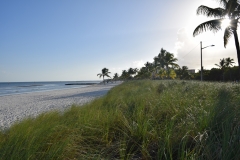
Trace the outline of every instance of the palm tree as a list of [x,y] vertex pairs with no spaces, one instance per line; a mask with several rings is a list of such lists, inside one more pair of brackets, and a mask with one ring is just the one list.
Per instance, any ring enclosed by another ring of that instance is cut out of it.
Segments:
[[222,60],[221,58],[219,64],[214,64],[217,66],[222,70],[224,70],[224,69],[226,66],[226,60],[223,58]]
[[177,68],[180,66],[176,63],[174,62],[178,61],[178,59],[173,57],[175,56],[171,53],[167,52],[167,53],[164,59],[165,60],[165,64],[168,71],[169,65],[173,66],[171,67],[173,68]]
[[[227,68],[231,68],[229,67],[233,66],[233,63],[235,63],[233,58],[232,60],[230,57],[229,57],[225,59],[226,65]],[[231,69],[229,69],[230,73],[230,80],[232,80],[232,73]]]
[[150,73],[146,67],[142,67],[142,68],[139,69],[141,70],[138,70],[137,75],[133,78],[147,79],[149,78],[151,73]]
[[129,76],[131,77],[137,73],[138,71],[138,69],[136,68],[129,68],[128,71]]
[[188,67],[186,66],[182,66],[182,68],[178,68],[178,70],[176,70],[177,74],[180,79],[190,79],[191,77],[191,76],[188,71]]
[[[224,42],[224,46],[225,48],[231,36],[234,35],[236,49],[237,53],[238,61],[238,65],[240,65],[240,50],[238,37],[237,30],[238,25],[238,21],[240,17],[240,5],[238,1],[239,0],[219,0],[222,7],[214,8],[212,8],[202,5],[198,7],[197,12],[198,16],[200,14],[208,16],[206,17],[211,17],[216,18],[216,19],[205,22],[197,26],[193,33],[193,37],[207,30],[213,31],[214,33],[222,29],[222,22],[227,19],[230,21],[229,25],[225,28],[224,37],[223,36]],[[239,71],[240,73],[240,69],[239,67]]]
[[129,77],[129,75],[127,71],[126,70],[122,70],[121,79],[128,79]]
[[115,73],[113,77],[113,78],[115,81],[115,83],[117,79],[118,81],[119,75],[118,77],[118,73]]
[[152,79],[155,79],[159,77],[159,74],[158,73],[161,68],[161,64],[159,62],[159,57],[157,56],[153,58],[154,60],[152,64],[153,68],[152,72],[153,70],[152,75]]
[[112,73],[108,71],[110,70],[106,68],[103,68],[102,71],[103,72],[96,75],[100,77],[100,78],[103,77],[103,81],[105,85],[104,76],[112,78],[107,74]]
[[232,59],[229,57],[225,59],[226,67],[230,67],[234,65],[233,64],[234,62],[235,64],[234,59]]
[[214,64],[219,67],[222,72],[223,80],[224,82],[224,71],[226,67],[226,60],[223,58],[222,60],[221,58],[219,64]]
[[160,54],[159,52],[158,56],[155,57],[154,60],[155,63],[162,68],[165,68],[163,67],[167,64],[165,64],[165,59],[167,52],[167,51],[162,48],[161,47]]
[[164,68],[160,68],[160,70],[158,72],[159,77],[162,79],[164,79],[165,78],[167,74],[166,75],[166,70]]
[[144,64],[148,72],[152,72],[153,66],[153,64],[149,62],[147,62]]
[[153,60],[158,62],[154,62],[162,68],[166,67],[167,72],[168,74],[168,78],[170,73],[169,67],[171,64],[172,68],[176,68],[180,66],[174,62],[178,61],[176,60],[178,59],[173,57],[175,56],[173,54],[168,52],[162,48],[160,51],[160,52],[157,57],[153,58],[155,59]]
[[173,68],[177,68],[180,66],[174,62],[178,61],[176,60],[178,59],[173,57],[175,56],[171,53],[167,52],[164,58],[164,62],[167,70],[168,76],[169,79],[170,70],[169,67],[170,64],[172,67]]
[[176,75],[176,74],[175,70],[171,68],[169,71],[168,76],[169,77],[172,79],[175,79]]

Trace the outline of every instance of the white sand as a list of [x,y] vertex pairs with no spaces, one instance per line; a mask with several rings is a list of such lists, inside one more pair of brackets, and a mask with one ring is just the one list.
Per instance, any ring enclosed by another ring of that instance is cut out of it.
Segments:
[[81,105],[90,101],[96,98],[104,95],[113,87],[121,83],[120,81],[116,83],[112,83],[104,85],[94,85],[86,87],[80,88],[69,89],[49,91],[42,92],[26,93],[16,95],[0,96],[0,128],[3,129],[8,128],[13,123],[29,116],[34,117],[44,112],[52,110],[59,110],[61,111],[69,107],[73,104],[79,104]]

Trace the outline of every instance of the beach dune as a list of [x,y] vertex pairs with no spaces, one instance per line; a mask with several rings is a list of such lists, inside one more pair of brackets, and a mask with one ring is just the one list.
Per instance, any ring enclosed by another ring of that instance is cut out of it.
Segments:
[[67,89],[50,91],[19,94],[14,95],[2,96],[0,98],[0,128],[5,129],[9,127],[14,123],[28,117],[34,117],[44,112],[52,110],[57,110],[62,111],[74,104],[81,105],[91,101],[96,98],[104,95],[113,87],[121,83],[120,81],[116,83],[112,83],[104,85],[92,85],[87,87],[79,88]]

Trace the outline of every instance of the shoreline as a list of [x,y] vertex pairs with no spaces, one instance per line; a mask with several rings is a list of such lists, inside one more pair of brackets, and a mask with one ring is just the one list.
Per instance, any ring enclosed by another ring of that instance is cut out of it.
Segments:
[[35,92],[16,94],[10,95],[0,96],[0,128],[3,129],[9,128],[13,123],[20,121],[28,117],[35,117],[40,114],[45,112],[54,110],[63,111],[70,107],[74,104],[78,105],[82,105],[91,101],[106,94],[110,89],[122,83],[118,82],[116,83],[107,83],[106,85],[98,84],[88,86],[80,88],[73,88],[56,90],[52,90],[40,92]]

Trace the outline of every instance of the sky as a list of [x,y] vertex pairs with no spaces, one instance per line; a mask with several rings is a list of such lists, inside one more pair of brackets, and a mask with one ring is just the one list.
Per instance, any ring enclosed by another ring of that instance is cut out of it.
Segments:
[[178,60],[179,66],[188,66],[189,69],[200,69],[200,41],[202,41],[203,47],[211,45],[216,46],[203,49],[203,64],[204,68],[209,69],[219,63],[220,59],[229,57],[233,58],[237,65],[236,51],[233,36],[225,49],[223,45],[223,30],[216,33],[206,32],[195,37],[192,34],[194,29],[201,23],[210,19],[203,16],[196,15],[197,6],[204,5],[211,7],[219,7],[219,4],[214,0],[171,0],[167,1],[159,0],[51,0],[9,0],[0,2],[0,82],[44,81],[70,81],[93,80],[101,80],[97,76],[105,66],[111,72],[110,77],[115,73],[121,74],[122,70],[126,70],[131,67],[136,68],[140,68],[147,62],[153,62],[153,58],[159,54],[161,47],[172,53]]

